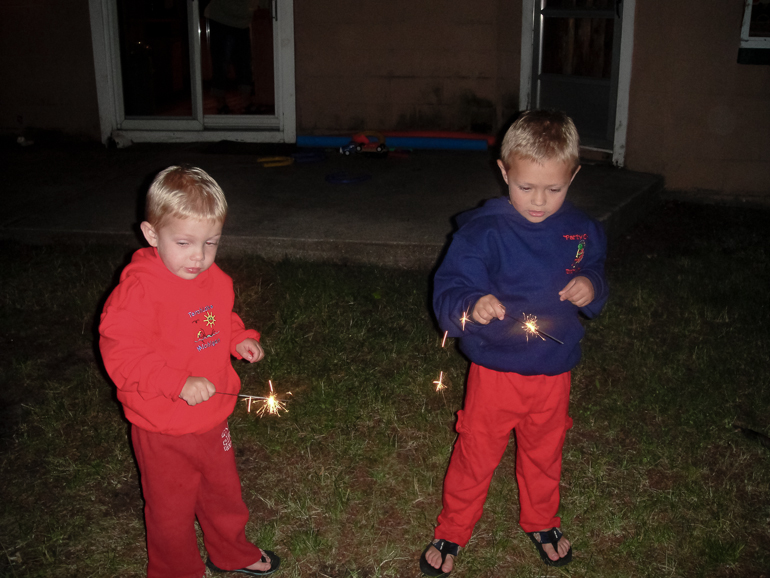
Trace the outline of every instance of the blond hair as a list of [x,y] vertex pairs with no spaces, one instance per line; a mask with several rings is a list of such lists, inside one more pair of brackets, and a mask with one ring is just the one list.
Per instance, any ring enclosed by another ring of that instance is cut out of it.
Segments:
[[573,170],[579,166],[579,138],[577,130],[572,120],[565,113],[555,110],[528,110],[523,113],[508,129],[503,139],[501,147],[501,159],[504,165],[508,168],[512,156],[540,163],[546,160],[555,160],[566,163],[571,166]]
[[146,220],[154,227],[159,229],[169,217],[181,218],[210,219],[223,222],[227,213],[227,205],[223,191],[213,178],[200,168],[184,166],[171,166],[158,173],[149,188],[146,203]]

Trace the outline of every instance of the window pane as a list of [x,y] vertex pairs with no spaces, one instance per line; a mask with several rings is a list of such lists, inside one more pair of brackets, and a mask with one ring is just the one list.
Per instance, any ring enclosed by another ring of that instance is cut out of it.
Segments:
[[605,10],[614,9],[616,0],[546,0],[546,8],[556,9],[557,8],[561,9],[588,8],[600,9]]
[[544,18],[543,30],[542,73],[572,75],[596,78],[610,78],[612,69],[612,48],[614,28],[614,20],[600,18]]
[[124,107],[126,117],[162,116],[167,117],[192,117],[189,52],[187,18],[188,0],[118,0],[118,11]]
[[204,97],[204,115],[236,115],[275,115],[273,48],[273,20],[269,3],[252,1],[226,2],[214,0],[207,4],[205,0],[200,4],[205,6],[201,20],[201,30],[205,31],[201,39],[201,56]]
[[770,0],[755,0],[752,6],[749,34],[750,37],[770,37]]

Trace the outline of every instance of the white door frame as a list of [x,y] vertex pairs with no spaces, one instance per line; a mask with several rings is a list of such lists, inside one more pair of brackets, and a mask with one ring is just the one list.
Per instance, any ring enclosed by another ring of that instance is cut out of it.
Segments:
[[[626,145],[630,85],[632,62],[635,7],[636,0],[623,0],[622,28],[615,123],[614,137],[612,153],[613,163],[620,167],[624,166]],[[522,39],[521,48],[519,109],[523,110],[530,108],[532,101],[532,71],[533,47],[535,23],[535,3],[543,0],[522,0]]]
[[[89,0],[97,93],[102,142],[106,144],[110,138],[135,142],[206,142],[224,140],[247,142],[296,142],[295,78],[293,0],[273,0],[277,16],[274,35],[275,116],[241,116],[229,118],[207,116],[203,124],[200,84],[194,75],[200,75],[200,49],[191,49],[191,58],[196,62],[193,68],[193,105],[199,112],[191,119],[146,120],[124,119],[123,110],[116,0]],[[199,46],[197,24],[191,24],[190,36],[195,46]],[[193,9],[197,15],[197,0],[193,0]]]

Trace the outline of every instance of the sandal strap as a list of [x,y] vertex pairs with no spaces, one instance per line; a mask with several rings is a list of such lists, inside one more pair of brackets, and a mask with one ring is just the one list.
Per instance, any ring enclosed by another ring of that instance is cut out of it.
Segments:
[[539,535],[541,544],[556,544],[560,540],[563,535],[561,531],[557,528],[553,528],[547,531],[537,532]]
[[445,558],[446,555],[451,555],[457,557],[459,549],[459,545],[450,541],[442,539],[438,539],[433,542],[434,547],[442,554],[442,558]]

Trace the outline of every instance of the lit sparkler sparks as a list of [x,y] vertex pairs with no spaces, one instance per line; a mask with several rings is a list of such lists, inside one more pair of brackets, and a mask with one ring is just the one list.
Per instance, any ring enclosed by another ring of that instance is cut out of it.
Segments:
[[[259,409],[256,410],[256,414],[260,417],[264,416],[265,414],[269,414],[279,416],[280,410],[287,411],[285,401],[278,399],[275,394],[272,383],[269,379],[270,394],[263,402]],[[287,395],[291,395],[290,391]]]
[[[440,375],[438,380],[432,382],[435,386],[435,392],[439,392],[447,389],[447,385],[443,383],[443,372],[441,370]],[[444,348],[448,335],[448,331],[445,331],[444,335],[442,340],[441,347]],[[464,326],[464,320],[463,323]]]
[[462,327],[463,332],[467,321],[468,322],[472,320],[466,315],[468,315],[468,311],[464,311],[462,316],[460,320]]
[[537,320],[536,316],[532,315],[523,314],[524,318],[523,320],[516,320],[522,322],[522,327],[525,331],[527,338],[531,335],[541,338],[542,340],[546,340],[539,332],[537,324]]
[[[258,401],[262,402],[260,406],[255,412],[260,418],[266,414],[270,414],[280,416],[280,411],[288,411],[286,408],[286,400],[280,399],[275,394],[271,380],[269,380],[270,394],[268,397],[243,394],[238,394],[226,392],[218,392],[216,393],[227,395],[241,397],[247,404],[247,413],[251,412],[252,403]],[[290,391],[286,395],[292,395]]]
[[436,386],[435,390],[438,392],[443,390],[447,388],[447,387],[443,382],[443,370],[442,372],[441,370],[439,379],[433,382]]
[[522,313],[523,319],[511,316],[507,314],[505,315],[518,322],[522,323],[522,327],[525,331],[527,338],[531,335],[539,337],[544,340],[546,337],[560,344],[564,344],[562,341],[540,329],[537,324],[537,316]]

